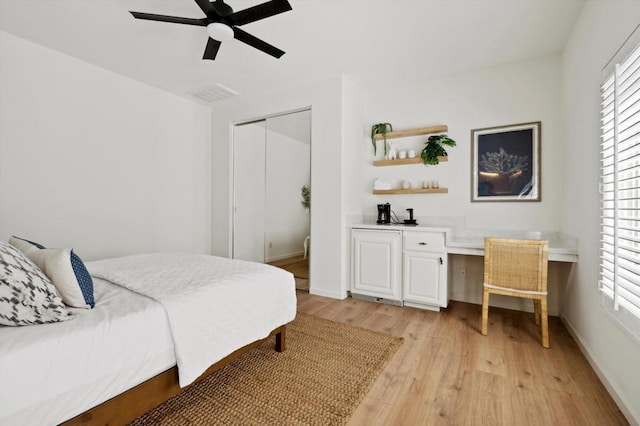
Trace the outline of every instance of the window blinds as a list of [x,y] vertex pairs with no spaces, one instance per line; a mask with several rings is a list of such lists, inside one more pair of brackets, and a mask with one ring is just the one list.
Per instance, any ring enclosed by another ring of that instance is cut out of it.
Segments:
[[615,310],[623,308],[637,318],[640,318],[640,44],[632,52],[626,59],[615,65],[613,72],[607,77],[601,87],[601,104],[602,110],[600,184],[601,189],[600,210],[601,214],[600,231],[600,263],[599,286],[604,296],[612,299]]

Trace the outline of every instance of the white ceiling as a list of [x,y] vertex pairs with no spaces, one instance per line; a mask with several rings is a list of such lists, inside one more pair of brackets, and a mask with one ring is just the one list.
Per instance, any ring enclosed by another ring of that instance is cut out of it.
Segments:
[[[150,13],[197,18],[205,17],[193,0],[0,0],[0,30],[4,31],[131,78],[180,95],[204,90],[221,84],[245,96],[346,73],[359,79],[363,87],[372,89],[377,83],[389,86],[411,84],[442,75],[560,53],[584,4],[582,0],[289,0],[294,10],[241,27],[246,31],[285,51],[282,59],[276,59],[235,40],[224,42],[215,61],[202,61],[202,55],[208,38],[205,27],[136,20],[127,11],[132,10]],[[236,11],[258,4],[263,1],[227,0]]]

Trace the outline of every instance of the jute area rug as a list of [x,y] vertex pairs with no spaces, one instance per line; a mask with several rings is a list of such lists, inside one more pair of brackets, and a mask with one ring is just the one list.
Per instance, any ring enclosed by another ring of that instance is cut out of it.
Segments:
[[296,320],[287,327],[286,350],[280,354],[274,350],[274,341],[269,341],[245,354],[224,368],[188,388],[180,394],[133,422],[134,425],[344,425],[383,369],[402,343],[402,338],[334,322],[299,313]]

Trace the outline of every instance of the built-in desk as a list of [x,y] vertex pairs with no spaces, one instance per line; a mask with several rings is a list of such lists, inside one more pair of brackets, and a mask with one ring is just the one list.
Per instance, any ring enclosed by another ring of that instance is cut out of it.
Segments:
[[487,230],[485,231],[475,230],[473,231],[464,231],[457,235],[454,233],[447,235],[446,247],[449,254],[458,254],[484,256],[484,238],[487,237],[525,239],[548,240],[549,244],[548,260],[551,261],[576,263],[578,260],[577,244],[575,239],[564,235],[560,233],[556,233],[523,231],[495,231]]
[[[438,309],[447,305],[449,299],[480,304],[482,296],[484,237],[548,240],[549,244],[549,315],[559,315],[561,298],[574,263],[578,261],[577,240],[558,232],[466,229],[455,220],[444,218],[432,219],[418,218],[418,226],[409,226],[398,224],[380,225],[368,222],[352,224],[351,295],[359,293],[375,297],[377,301],[388,299],[412,306]],[[376,239],[369,239],[371,253],[381,253],[382,257],[370,256],[357,256],[359,252],[354,247],[354,230],[361,236],[371,230]],[[530,311],[531,307],[521,299],[492,297],[492,306]],[[384,236],[393,232],[374,232],[377,231],[395,231],[401,240],[384,244]],[[445,244],[433,243],[432,235],[440,235]],[[378,286],[380,290],[367,284],[376,280],[384,280]],[[358,273],[369,275],[361,277]],[[416,301],[423,302],[416,305]]]

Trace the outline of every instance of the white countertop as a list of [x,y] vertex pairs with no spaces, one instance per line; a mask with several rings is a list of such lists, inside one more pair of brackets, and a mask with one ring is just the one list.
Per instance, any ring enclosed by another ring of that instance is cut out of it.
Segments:
[[467,229],[460,227],[460,222],[453,220],[432,220],[417,218],[419,225],[389,224],[378,224],[370,222],[352,224],[350,228],[385,230],[400,230],[404,232],[418,232],[422,231],[445,232],[445,245],[449,254],[456,254],[484,256],[484,237],[525,239],[540,239],[549,241],[549,261],[578,262],[578,255],[576,238],[557,232],[477,229]]
[[367,229],[386,230],[395,230],[409,232],[413,231],[418,232],[422,231],[441,232],[450,233],[452,230],[449,228],[442,226],[429,226],[415,225],[393,224],[386,224],[365,223],[361,224],[357,224],[351,225],[351,228]]

